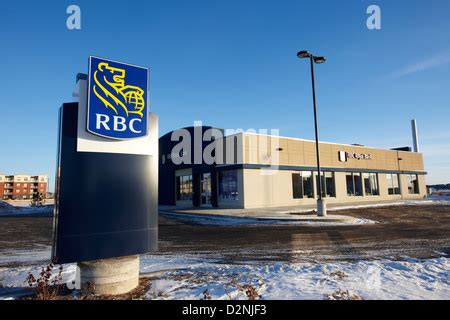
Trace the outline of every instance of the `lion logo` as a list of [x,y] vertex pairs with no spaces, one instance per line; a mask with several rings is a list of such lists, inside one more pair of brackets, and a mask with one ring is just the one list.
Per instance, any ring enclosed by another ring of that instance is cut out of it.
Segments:
[[128,84],[125,84],[126,75],[126,71],[123,69],[110,66],[108,62],[100,62],[94,72],[93,77],[94,82],[93,89],[94,94],[98,97],[105,107],[113,110],[116,115],[121,115],[127,117],[133,114],[137,115],[141,118],[144,116],[143,111],[145,107],[144,90],[140,87]]

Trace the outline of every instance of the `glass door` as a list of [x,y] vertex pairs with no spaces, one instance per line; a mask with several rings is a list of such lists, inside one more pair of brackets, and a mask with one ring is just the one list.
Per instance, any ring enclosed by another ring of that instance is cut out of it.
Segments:
[[205,173],[201,175],[201,206],[207,206],[205,207],[211,206],[211,174],[209,173]]

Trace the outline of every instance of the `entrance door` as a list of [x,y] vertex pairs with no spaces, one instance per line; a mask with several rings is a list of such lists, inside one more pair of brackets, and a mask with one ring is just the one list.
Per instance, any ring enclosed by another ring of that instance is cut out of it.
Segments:
[[200,184],[201,191],[201,200],[200,205],[203,206],[210,207],[211,205],[211,174],[209,173],[205,173],[201,175],[201,186]]

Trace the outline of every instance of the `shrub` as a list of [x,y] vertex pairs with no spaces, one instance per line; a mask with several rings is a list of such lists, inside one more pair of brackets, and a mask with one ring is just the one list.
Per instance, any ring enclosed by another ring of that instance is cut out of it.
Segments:
[[33,289],[36,299],[41,300],[51,300],[56,298],[62,286],[62,275],[63,267],[61,264],[58,269],[59,270],[57,275],[53,277],[53,274],[56,262],[56,259],[53,259],[46,267],[42,267],[39,277],[36,278],[31,272],[27,275],[26,282],[28,283],[29,287]]

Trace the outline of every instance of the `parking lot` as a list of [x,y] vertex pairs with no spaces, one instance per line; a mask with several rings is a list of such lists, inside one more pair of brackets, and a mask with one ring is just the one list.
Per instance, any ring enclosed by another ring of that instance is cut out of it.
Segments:
[[[180,219],[175,216],[161,215],[159,219],[159,254],[175,254],[180,253],[210,256],[225,262],[264,261],[284,261],[288,262],[390,258],[400,258],[404,257],[425,258],[450,254],[450,204],[414,205],[339,210],[339,215],[348,215],[375,221],[378,223],[346,226],[342,225],[322,225],[318,226],[289,224],[283,225],[235,225],[231,224],[209,225],[197,223],[196,219]],[[0,222],[0,248],[4,254],[18,250],[29,250],[47,248],[51,245],[52,227],[52,217],[1,217]]]

